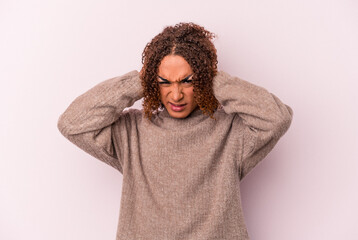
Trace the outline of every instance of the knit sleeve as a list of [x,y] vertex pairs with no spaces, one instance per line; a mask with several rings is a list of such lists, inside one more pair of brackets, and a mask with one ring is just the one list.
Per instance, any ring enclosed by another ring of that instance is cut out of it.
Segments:
[[237,159],[238,167],[238,172],[240,180],[242,179],[271,151],[278,141],[290,127],[293,115],[293,110],[287,105],[282,102],[279,98],[262,87],[253,84],[240,78],[230,75],[223,71],[219,71],[214,78],[213,87],[214,94],[217,99],[223,106],[224,111],[228,114],[234,114],[243,124],[243,140],[241,152],[241,156]]
[[125,131],[125,126],[118,126],[126,124],[125,116],[124,112],[131,113],[131,111],[122,111],[126,108],[132,106],[134,102],[144,97],[138,70],[134,70],[123,75],[108,79],[99,83],[75,99],[60,116],[58,120],[57,126],[62,135],[80,148],[94,157],[117,169],[123,174],[123,163],[118,149],[119,145],[115,130],[121,129]]

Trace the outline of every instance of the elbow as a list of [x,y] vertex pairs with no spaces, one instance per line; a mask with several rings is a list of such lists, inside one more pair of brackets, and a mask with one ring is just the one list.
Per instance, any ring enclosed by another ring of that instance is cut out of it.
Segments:
[[285,105],[286,108],[282,112],[280,116],[278,121],[275,124],[274,128],[274,132],[276,137],[279,138],[285,134],[291,125],[293,117],[293,112],[292,108],[287,105]]
[[66,129],[66,126],[65,121],[62,114],[61,116],[60,114],[60,118],[59,116],[57,123],[57,127],[61,134],[66,137],[68,136]]

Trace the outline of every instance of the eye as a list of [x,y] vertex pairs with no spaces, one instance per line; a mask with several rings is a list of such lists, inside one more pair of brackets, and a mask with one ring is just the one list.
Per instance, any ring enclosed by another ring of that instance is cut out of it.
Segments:
[[169,82],[157,82],[160,84],[169,84]]
[[192,83],[192,80],[185,79],[181,82],[186,83]]
[[192,83],[193,82],[191,76],[192,78],[192,74],[190,75],[181,81],[183,83],[187,85],[191,85]]

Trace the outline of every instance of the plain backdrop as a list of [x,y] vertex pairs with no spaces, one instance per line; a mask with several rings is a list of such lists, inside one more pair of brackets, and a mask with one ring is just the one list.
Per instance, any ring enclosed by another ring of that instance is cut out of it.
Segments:
[[[37,240],[82,240],[115,239],[120,207],[122,176],[119,172],[89,155],[65,139],[57,129],[57,118],[75,98],[101,81],[141,68],[141,54],[146,44],[166,26],[189,21],[199,24],[218,35],[214,42],[218,51],[219,69],[266,88],[295,110],[292,125],[273,150],[240,184],[245,218],[251,240],[315,240],[358,239],[358,169],[357,84],[358,3],[352,0],[262,0],[212,1],[206,0],[158,1],[91,1],[55,0],[49,1],[1,0],[0,5],[0,115],[0,240],[32,239]],[[138,100],[133,107],[140,108],[142,101]]]

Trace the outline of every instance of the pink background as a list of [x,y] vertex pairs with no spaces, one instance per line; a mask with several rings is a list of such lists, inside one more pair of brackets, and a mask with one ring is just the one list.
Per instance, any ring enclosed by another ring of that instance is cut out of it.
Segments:
[[[358,239],[358,164],[357,89],[358,26],[357,2],[352,0],[330,0],[214,1],[203,0],[191,1],[78,1],[62,0],[44,1],[0,1],[0,59],[1,99],[0,135],[0,239],[9,240],[31,239],[42,240],[82,240],[115,239],[120,206],[122,174],[79,149],[62,136],[57,129],[57,118],[75,98],[99,82],[141,68],[141,53],[147,43],[166,26],[183,21],[193,21],[218,34],[215,44],[218,50],[219,69],[264,87],[294,109],[294,117],[291,127],[264,161],[259,164],[241,183],[244,212],[251,240],[315,240]],[[137,101],[134,107],[140,108],[141,101]]]

